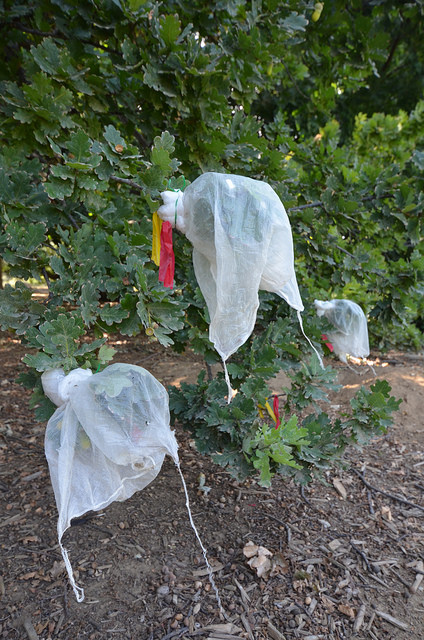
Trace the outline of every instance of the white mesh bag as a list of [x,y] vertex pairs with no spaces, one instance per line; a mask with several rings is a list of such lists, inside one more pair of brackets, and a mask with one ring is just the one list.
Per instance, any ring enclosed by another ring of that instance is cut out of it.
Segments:
[[187,236],[193,246],[193,262],[196,277],[207,304],[210,317],[209,337],[224,362],[245,342],[253,330],[259,303],[258,293],[260,289],[276,293],[298,312],[299,321],[303,306],[295,276],[293,246],[290,223],[283,205],[275,191],[266,183],[237,175],[214,173],[205,173],[199,177],[182,192],[164,192],[162,196],[164,203],[157,211],[162,220],[168,220]]
[[328,337],[334,349],[334,351],[341,361],[347,362],[347,356],[349,355],[360,358],[365,357],[369,355],[369,346],[367,322],[364,312],[358,304],[350,300],[338,299],[328,301],[314,300],[318,316],[325,316],[329,323],[334,326],[334,331],[327,332]]
[[70,580],[78,601],[84,600],[83,590],[76,585],[67,553],[60,540],[72,519],[92,510],[96,511],[104,508],[112,502],[125,500],[152,482],[159,472],[166,454],[170,455],[178,466],[178,445],[169,423],[168,395],[164,387],[145,369],[131,364],[114,364],[93,375],[89,370],[76,369],[66,376],[61,368],[46,372],[41,376],[45,394],[59,407],[48,422],[45,439],[45,450],[59,515],[58,520],[58,538]]

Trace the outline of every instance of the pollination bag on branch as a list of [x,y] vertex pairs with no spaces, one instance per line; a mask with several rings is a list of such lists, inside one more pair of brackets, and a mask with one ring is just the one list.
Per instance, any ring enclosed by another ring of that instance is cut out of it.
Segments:
[[206,552],[192,518],[187,490],[178,456],[178,446],[174,433],[170,428],[169,400],[166,388],[146,370],[136,365],[116,363],[95,374],[88,370],[76,369],[65,375],[61,368],[42,373],[43,392],[59,407],[48,421],[45,438],[45,450],[59,515],[57,528],[60,547],[71,584],[79,603],[84,599],[83,589],[76,584],[68,554],[61,541],[63,534],[70,526],[71,520],[89,511],[96,511],[104,508],[114,501],[124,501],[153,481],[159,473],[166,453],[173,458],[182,481],[190,523],[202,550],[211,583],[221,611],[223,610]]
[[165,203],[158,210],[158,216],[174,225],[187,236],[193,246],[193,261],[196,278],[207,304],[210,317],[209,337],[224,362],[244,343],[253,331],[259,302],[258,293],[260,289],[278,294],[298,312],[299,319],[303,306],[295,276],[293,246],[290,223],[283,205],[275,191],[266,183],[237,175],[214,173],[204,173],[188,186],[183,193],[166,191],[161,195]]
[[365,357],[369,355],[369,345],[367,323],[366,317],[363,311],[359,305],[353,301],[342,299],[335,299],[330,301],[325,301],[315,300],[314,302],[318,316],[325,316],[329,323],[334,326],[334,331],[328,331],[327,335],[334,349],[334,351],[341,361],[347,362],[347,356],[349,355],[360,358]]
[[70,580],[79,601],[84,598],[83,590],[76,585],[66,550],[62,546],[61,539],[72,519],[92,510],[96,511],[104,508],[114,501],[123,501],[152,482],[159,472],[166,454],[170,455],[178,465],[178,444],[169,425],[168,395],[164,387],[144,368],[128,364],[114,364],[94,375],[88,370],[76,369],[66,376],[63,371],[58,369],[46,372],[42,376],[43,387],[47,396],[59,407],[48,422],[45,439],[45,450],[59,515],[58,520],[58,537]]

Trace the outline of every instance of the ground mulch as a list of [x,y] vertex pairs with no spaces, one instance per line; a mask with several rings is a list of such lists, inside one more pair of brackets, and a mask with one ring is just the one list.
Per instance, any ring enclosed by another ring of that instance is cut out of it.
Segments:
[[[325,483],[316,482],[304,489],[280,477],[269,490],[252,481],[237,483],[227,473],[196,452],[188,436],[177,428],[182,469],[187,483],[194,520],[209,556],[224,613],[220,612],[200,548],[189,522],[181,481],[172,460],[166,461],[156,481],[124,503],[115,503],[102,512],[89,514],[75,521],[64,537],[77,578],[87,594],[83,603],[77,603],[66,576],[56,536],[57,512],[44,453],[44,425],[36,422],[28,406],[28,394],[14,381],[24,366],[20,360],[26,351],[12,335],[1,333],[0,422],[0,637],[8,640],[101,639],[162,640],[198,638],[202,640],[271,639],[335,640],[350,638],[388,640],[421,640],[424,636],[424,378],[423,357],[398,353],[382,356],[375,367],[378,377],[389,379],[394,394],[404,400],[388,435],[377,438],[362,451],[349,450],[345,467],[326,474]],[[190,353],[180,356],[158,350],[154,344],[132,340],[120,340],[118,360],[143,365],[166,384],[194,381],[202,362]],[[336,362],[343,391],[331,400],[330,411],[342,411],[357,386],[375,379],[368,371],[361,376]],[[259,578],[258,569],[264,557],[268,559],[267,571]]]

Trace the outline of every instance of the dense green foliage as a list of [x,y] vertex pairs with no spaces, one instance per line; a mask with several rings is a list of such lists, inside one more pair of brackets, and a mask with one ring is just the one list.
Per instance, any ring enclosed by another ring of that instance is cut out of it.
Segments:
[[[31,369],[24,381],[35,389],[34,404],[40,403],[39,373],[52,367],[103,366],[114,354],[106,343],[108,334],[135,335],[147,328],[162,345],[182,349],[188,343],[210,363],[217,359],[207,337],[207,311],[193,274],[190,247],[183,236],[176,237],[176,289],[172,292],[158,283],[157,269],[150,258],[151,216],[166,185],[182,187],[207,169],[239,173],[270,182],[289,210],[295,245],[297,277],[305,300],[307,330],[318,340],[323,327],[310,310],[313,298],[348,297],[362,305],[368,315],[372,347],[422,347],[424,326],[424,194],[424,55],[422,46],[424,3],[350,2],[326,1],[320,15],[314,14],[314,2],[221,0],[211,6],[199,1],[87,0],[1,0],[0,5],[0,257],[14,285],[0,290],[0,328],[15,330],[32,350],[25,360]],[[335,426],[318,417],[296,432],[294,417],[275,432],[286,433],[289,450],[284,454],[270,441],[256,404],[266,398],[265,376],[271,377],[282,367],[299,376],[299,362],[309,351],[288,308],[277,298],[263,293],[255,337],[231,360],[229,369],[239,393],[230,409],[220,405],[223,383],[220,376],[172,396],[175,415],[187,422],[190,409],[209,399],[195,419],[205,434],[195,436],[201,451],[231,457],[231,441],[239,461],[229,467],[270,468],[295,463],[306,469],[316,464],[308,455],[319,440],[311,431],[325,430],[320,441],[338,451],[354,426]],[[44,303],[33,300],[27,281],[47,283],[50,295]],[[291,409],[304,408],[307,388],[305,374]],[[258,462],[265,440],[273,450],[272,464]],[[52,407],[42,402],[37,415],[46,418]],[[377,421],[378,408],[368,422],[387,426],[386,418]],[[331,459],[322,443],[322,459]],[[362,410],[353,406],[354,421]]]
[[[277,427],[271,420],[265,420],[257,408],[258,395],[253,385],[246,385],[229,406],[221,400],[226,385],[219,380],[208,384],[201,373],[197,385],[183,383],[181,390],[171,387],[171,408],[184,427],[191,433],[199,451],[211,455],[214,461],[225,468],[236,478],[242,479],[258,469],[260,485],[269,486],[274,473],[293,477],[297,482],[308,483],[314,475],[341,461],[347,445],[364,445],[375,435],[384,433],[392,423],[392,413],[398,409],[400,401],[389,395],[390,387],[386,381],[378,381],[368,390],[361,388],[351,403],[351,414],[346,414],[332,422],[326,413],[321,410],[311,413],[300,423],[295,413]],[[317,383],[306,366],[306,375],[301,376],[309,390],[317,390]],[[292,405],[296,409],[303,409],[303,401]],[[255,372],[249,376],[249,381],[255,380]]]

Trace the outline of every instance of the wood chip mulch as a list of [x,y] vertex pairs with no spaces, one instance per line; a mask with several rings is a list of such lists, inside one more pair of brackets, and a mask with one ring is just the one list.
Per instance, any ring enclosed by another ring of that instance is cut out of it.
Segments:
[[[403,438],[400,416],[396,427],[362,451],[350,450],[345,468],[327,474],[325,484],[316,482],[303,490],[280,477],[269,491],[253,481],[240,484],[195,451],[186,435],[177,431],[182,467],[190,496],[193,518],[209,557],[224,612],[220,612],[200,548],[189,523],[179,475],[169,459],[154,483],[124,503],[115,503],[102,513],[90,513],[75,522],[64,538],[78,582],[86,589],[85,602],[78,604],[68,583],[56,536],[57,512],[44,453],[44,424],[36,423],[28,406],[28,394],[15,382],[24,350],[11,335],[1,334],[2,373],[0,387],[0,637],[9,640],[101,639],[110,638],[137,640],[235,640],[241,638],[252,640],[341,640],[350,638],[381,640],[421,640],[424,636],[424,456],[422,439]],[[266,562],[264,573],[257,569]]]

